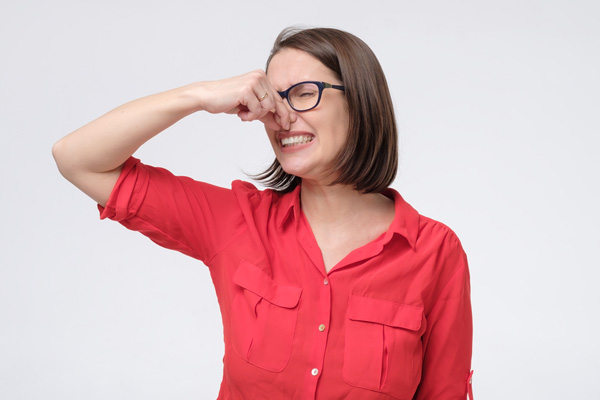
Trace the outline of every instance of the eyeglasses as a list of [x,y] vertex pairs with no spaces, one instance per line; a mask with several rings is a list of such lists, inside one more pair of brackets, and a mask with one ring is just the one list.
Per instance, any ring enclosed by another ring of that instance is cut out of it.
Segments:
[[331,88],[343,91],[345,91],[345,87],[340,85],[333,85],[325,82],[311,81],[306,81],[295,84],[286,90],[278,92],[281,97],[287,100],[292,109],[298,112],[302,112],[311,110],[318,106],[321,99],[323,90],[327,88]]

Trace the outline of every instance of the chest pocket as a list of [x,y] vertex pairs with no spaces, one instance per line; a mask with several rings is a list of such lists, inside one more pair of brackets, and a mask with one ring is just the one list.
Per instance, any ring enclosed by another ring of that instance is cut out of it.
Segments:
[[231,333],[233,350],[244,360],[256,366],[272,372],[281,372],[288,363],[296,326],[298,307],[302,291],[301,288],[279,284],[275,281],[261,269],[243,260],[234,275],[233,280],[238,287],[234,293],[231,317]]
[[399,399],[411,399],[420,380],[423,355],[421,337],[425,327],[423,309],[421,308],[383,300],[358,296],[350,296],[348,305],[345,332],[345,342],[343,372],[344,380],[351,385],[384,393]]

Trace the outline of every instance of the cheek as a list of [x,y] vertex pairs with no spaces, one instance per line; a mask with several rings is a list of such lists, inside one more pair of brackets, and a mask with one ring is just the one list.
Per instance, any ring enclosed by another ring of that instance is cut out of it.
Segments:
[[344,109],[336,114],[334,118],[336,122],[334,131],[336,135],[337,142],[340,143],[345,144],[347,140],[348,136],[349,128],[349,116],[347,110]]

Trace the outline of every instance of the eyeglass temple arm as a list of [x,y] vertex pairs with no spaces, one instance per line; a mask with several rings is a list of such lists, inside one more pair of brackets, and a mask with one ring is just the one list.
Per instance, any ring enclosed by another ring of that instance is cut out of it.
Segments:
[[343,91],[345,91],[345,87],[341,85],[334,85],[324,82],[323,81],[324,88],[331,88]]

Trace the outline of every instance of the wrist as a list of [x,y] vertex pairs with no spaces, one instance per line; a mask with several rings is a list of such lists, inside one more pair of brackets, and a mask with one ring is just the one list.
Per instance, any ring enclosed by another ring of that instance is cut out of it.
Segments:
[[202,111],[206,111],[205,100],[205,82],[195,82],[182,87],[181,97],[185,102],[191,113]]

